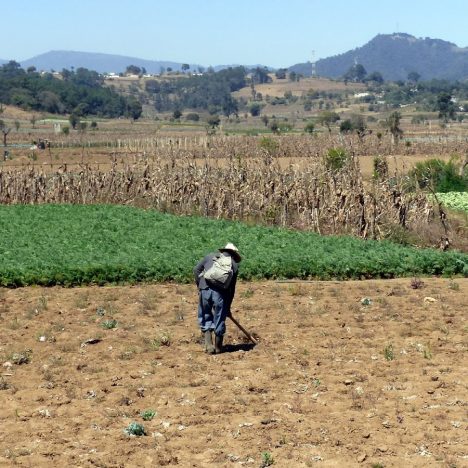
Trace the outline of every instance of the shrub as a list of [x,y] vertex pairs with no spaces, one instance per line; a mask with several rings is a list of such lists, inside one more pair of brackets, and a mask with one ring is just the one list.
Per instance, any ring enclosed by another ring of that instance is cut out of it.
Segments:
[[459,175],[457,165],[453,157],[449,162],[445,162],[439,159],[430,159],[430,160],[417,163],[414,169],[409,172],[409,176],[415,179],[420,188],[424,188],[428,187],[437,192],[464,191],[468,189],[468,179],[466,174],[462,175]]
[[388,162],[386,158],[382,156],[375,156],[373,159],[373,178],[377,180],[383,180],[387,179],[388,175]]
[[336,172],[342,169],[346,164],[349,159],[349,156],[343,148],[330,148],[325,158],[325,162],[327,169],[333,172]]
[[195,122],[199,121],[200,117],[198,113],[188,113],[185,117],[185,119],[189,121],[193,121]]

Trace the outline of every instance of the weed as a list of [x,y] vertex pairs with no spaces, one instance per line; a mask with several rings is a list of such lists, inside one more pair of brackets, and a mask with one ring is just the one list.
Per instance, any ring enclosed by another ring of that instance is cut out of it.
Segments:
[[41,295],[38,300],[38,310],[40,311],[47,310],[48,308],[48,300],[46,296],[42,294]]
[[28,349],[23,351],[18,352],[14,352],[10,355],[8,356],[8,360],[9,360],[14,364],[19,365],[26,364],[30,363],[31,359],[32,351]]
[[380,463],[374,463],[373,465],[372,463],[372,468],[384,468],[384,465]]
[[287,444],[287,441],[286,436],[282,435],[278,442],[278,445],[282,446]]
[[89,294],[88,292],[84,292],[77,295],[75,302],[75,304],[74,304],[77,309],[86,309],[88,305],[89,301]]
[[154,310],[154,297],[150,297],[149,295],[145,294],[144,294],[140,297],[139,301],[139,305],[138,309],[139,313],[146,314],[151,311]]
[[0,390],[6,390],[10,388],[10,384],[5,380],[3,376],[0,376]]
[[18,318],[19,317],[16,317],[10,322],[9,327],[12,330],[16,330],[20,328],[21,326],[21,324]]
[[261,457],[262,455],[262,462],[260,466],[262,468],[264,468],[273,465],[275,462],[273,457],[270,452],[264,451],[266,452],[262,452]]
[[416,277],[411,280],[410,287],[413,289],[421,289],[424,287],[424,283],[420,278],[416,278]]
[[131,360],[137,352],[137,348],[133,347],[129,347],[123,351],[119,356],[120,359],[123,360]]
[[313,384],[316,388],[320,386],[321,382],[322,381],[318,378],[313,378],[312,382]]
[[101,306],[98,306],[96,309],[96,315],[100,317],[103,317],[106,313],[105,308]]
[[161,334],[159,338],[155,338],[152,342],[151,344],[154,349],[158,349],[162,346],[170,346],[172,341],[171,342],[171,337],[169,333],[165,332],[166,333]]
[[307,291],[303,284],[298,283],[294,283],[288,287],[288,290],[291,296],[303,296],[307,295]]
[[252,297],[254,295],[254,291],[253,289],[249,287],[249,288],[242,293],[241,293],[240,297],[247,299]]
[[394,355],[393,345],[391,343],[384,348],[384,356],[387,361],[391,361],[394,360],[395,356]]
[[131,422],[124,430],[125,433],[130,436],[141,436],[146,435],[146,432],[143,425],[139,423],[135,422]]
[[105,320],[101,323],[101,327],[105,329],[113,329],[117,327],[117,321],[114,319],[107,319],[109,320]]
[[450,280],[449,285],[449,289],[453,290],[454,291],[459,291],[460,287],[459,284],[452,280]]
[[150,421],[155,417],[156,413],[154,410],[150,409],[143,411],[141,414],[142,419],[146,421]]
[[431,348],[426,348],[423,350],[423,354],[424,358],[429,360],[432,359],[432,353],[430,349]]

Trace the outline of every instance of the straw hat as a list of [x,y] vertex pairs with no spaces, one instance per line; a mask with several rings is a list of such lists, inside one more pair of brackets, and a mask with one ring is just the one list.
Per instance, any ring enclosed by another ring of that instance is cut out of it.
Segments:
[[220,252],[226,252],[230,253],[234,260],[238,263],[242,260],[242,258],[237,247],[232,243],[227,243],[225,247],[219,249]]

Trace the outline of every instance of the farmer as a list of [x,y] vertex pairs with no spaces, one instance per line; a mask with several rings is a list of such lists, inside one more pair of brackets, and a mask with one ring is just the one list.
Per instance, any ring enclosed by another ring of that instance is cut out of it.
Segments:
[[[195,280],[199,291],[198,322],[204,335],[205,351],[210,354],[222,353],[223,339],[226,329],[225,321],[230,313],[231,304],[234,297],[238,271],[238,265],[241,259],[238,249],[234,244],[228,243],[224,248],[220,248],[219,252],[206,255],[194,268]],[[213,347],[212,334],[213,330],[215,334],[215,343]]]

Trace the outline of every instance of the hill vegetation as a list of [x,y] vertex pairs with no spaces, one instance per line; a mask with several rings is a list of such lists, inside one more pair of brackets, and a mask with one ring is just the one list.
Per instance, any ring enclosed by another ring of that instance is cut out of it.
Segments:
[[33,67],[25,71],[16,61],[11,61],[0,67],[0,103],[17,106],[23,109],[60,114],[71,113],[81,116],[96,115],[107,117],[117,117],[125,115],[139,116],[141,112],[141,104],[134,99],[124,97],[111,88],[104,86],[104,78],[96,72],[81,68],[75,71],[63,70],[59,78],[49,73],[45,74],[38,73]]
[[[365,45],[335,56],[316,61],[316,71],[318,75],[333,78],[343,77],[356,62],[363,65],[368,73],[379,72],[385,80],[405,80],[410,72],[417,72],[423,80],[439,79],[460,80],[468,77],[468,49],[459,47],[452,43],[438,39],[424,38],[417,38],[409,34],[400,33],[396,34],[379,34]],[[288,69],[295,72],[310,76],[311,72],[311,63],[303,63],[294,65]]]

